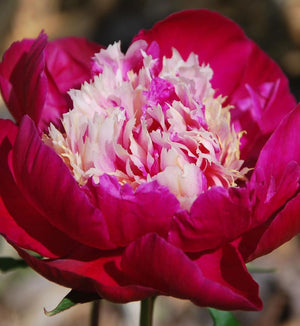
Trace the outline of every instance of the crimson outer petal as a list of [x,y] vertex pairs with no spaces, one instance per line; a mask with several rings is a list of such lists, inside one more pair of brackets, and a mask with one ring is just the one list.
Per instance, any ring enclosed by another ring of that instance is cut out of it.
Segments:
[[3,59],[0,65],[0,86],[3,97],[7,106],[18,124],[25,114],[29,115],[42,130],[47,129],[49,122],[57,124],[60,116],[69,109],[71,103],[67,91],[72,88],[79,88],[82,83],[92,77],[91,70],[91,59],[93,55],[100,50],[101,46],[81,38],[73,37],[62,39],[47,43],[47,34],[42,32],[37,39],[25,39],[22,41],[13,43],[11,47],[5,52]]
[[169,234],[169,241],[183,250],[187,252],[198,252],[210,249],[214,249],[224,245],[229,242],[235,239],[239,236],[253,227],[253,219],[251,215],[251,204],[249,198],[249,193],[247,189],[243,188],[231,188],[227,189],[220,187],[214,187],[198,196],[191,208],[190,212],[184,211],[175,215]]
[[[24,227],[18,225],[4,204],[3,200],[11,202],[11,206],[15,208],[20,208],[21,210],[25,207],[20,204],[19,198],[15,192],[16,188],[11,194],[10,191],[11,187],[14,183],[10,184],[12,177],[9,167],[9,154],[11,151],[17,132],[17,128],[12,121],[0,119],[0,174],[1,182],[0,193],[2,198],[0,200],[0,215],[1,217],[0,232],[5,238],[26,249],[30,249],[48,257],[52,257],[53,253],[45,246],[51,247],[51,243],[46,243],[46,246],[41,244],[36,238],[29,235],[23,228]],[[24,220],[24,212],[26,215],[27,207],[22,213],[22,217]]]
[[83,257],[87,259],[98,253],[98,250],[83,245],[79,242],[75,241],[66,234],[60,231],[48,222],[48,220],[34,207],[30,203],[24,196],[20,189],[16,184],[12,167],[12,150],[18,131],[18,129],[12,121],[0,119],[0,176],[1,182],[0,193],[1,197],[0,202],[1,219],[0,232],[7,240],[16,244],[22,248],[29,249],[40,254],[45,257],[55,258],[63,256]]
[[[241,129],[247,131],[247,141],[242,150],[242,159],[249,158],[250,153],[254,157],[250,159],[257,159],[256,153],[266,140],[263,135],[268,134],[274,130],[283,117],[295,107],[296,102],[289,90],[288,80],[276,63],[272,60],[251,40],[247,38],[242,30],[237,24],[215,12],[204,10],[189,10],[176,13],[157,23],[149,30],[142,30],[133,40],[145,39],[148,43],[157,42],[160,48],[160,57],[166,56],[171,57],[172,48],[176,48],[185,60],[191,52],[197,53],[200,64],[205,63],[210,65],[214,72],[212,83],[213,88],[228,99],[227,103],[234,105],[236,109],[231,111],[233,118],[241,125]],[[250,103],[251,109],[244,107],[245,101]],[[264,102],[262,106],[258,105],[258,98]],[[265,83],[271,83],[268,87]]]
[[166,238],[175,212],[179,210],[180,205],[176,197],[170,193],[169,189],[160,185],[155,182],[148,183],[140,185],[135,191],[128,185],[121,186],[115,177],[104,175],[100,179],[99,184],[89,184],[89,188],[95,199],[95,205],[100,209],[104,216],[109,230],[111,241],[118,246],[125,246],[140,237],[150,232],[155,232]]
[[248,273],[241,258],[232,246],[228,245],[218,251],[200,255],[193,257],[189,257],[179,249],[173,246],[162,238],[155,234],[148,234],[127,247],[125,253],[122,258],[121,267],[131,280],[133,284],[140,284],[147,287],[157,289],[163,294],[188,299],[201,306],[208,306],[223,309],[233,309],[256,310],[262,308],[262,303],[258,296],[258,286]]
[[89,41],[83,38],[77,37],[69,37],[52,41],[47,44],[45,55],[45,71],[48,82],[48,91],[42,118],[40,125],[42,129],[48,126],[50,122],[58,124],[58,121],[63,113],[68,111],[72,106],[71,100],[67,92],[71,89],[79,89],[84,81],[88,81],[94,76],[91,70],[92,64],[92,58],[94,54],[99,52],[102,47],[98,44]]
[[24,114],[30,115],[34,121],[38,122],[41,116],[43,106],[45,101],[47,89],[47,79],[44,72],[44,52],[47,42],[47,36],[42,32],[36,40],[27,39],[20,42],[14,42],[4,55],[3,60],[0,66],[0,85],[2,94],[7,106],[17,122],[19,122]]
[[102,214],[90,201],[86,194],[81,189],[60,157],[49,147],[44,144],[40,138],[33,122],[29,117],[25,116],[20,125],[19,130],[13,150],[13,169],[16,183],[19,188],[28,202],[56,228],[79,242],[89,246],[101,249],[107,249],[115,246],[110,242],[106,224]]
[[261,225],[242,236],[239,242],[239,248],[246,260],[249,261],[257,257],[268,253],[293,237],[300,232],[300,196],[299,191],[300,169],[300,145],[299,140],[300,110],[300,104],[282,122],[266,144],[261,153],[254,173],[251,179],[249,186],[253,193],[254,215],[261,221]]
[[70,259],[46,260],[40,260],[30,255],[25,251],[15,246],[13,242],[12,244],[23,259],[34,269],[46,278],[61,285],[77,290],[90,293],[98,293],[99,296],[116,303],[125,303],[131,301],[141,300],[147,297],[157,295],[158,291],[153,289],[144,287],[139,285],[127,285],[124,276],[119,270],[120,259],[119,252],[112,252],[110,256],[105,256],[89,261],[82,261]]

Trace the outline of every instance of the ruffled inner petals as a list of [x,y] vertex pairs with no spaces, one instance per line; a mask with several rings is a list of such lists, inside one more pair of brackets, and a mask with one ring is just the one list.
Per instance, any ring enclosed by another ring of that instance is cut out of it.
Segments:
[[104,173],[115,176],[121,185],[130,184],[133,189],[146,182],[157,181],[160,185],[168,187],[181,203],[182,208],[189,209],[197,196],[215,185],[227,188],[236,185],[236,180],[243,180],[248,169],[241,169],[243,162],[239,156],[239,149],[242,132],[236,133],[231,123],[230,114],[231,107],[224,106],[224,99],[220,96],[216,96],[210,82],[214,73],[208,65],[199,65],[198,58],[193,52],[185,61],[175,48],[170,58],[162,58],[161,69],[157,69],[158,59],[149,54],[146,41],[138,41],[131,46],[125,55],[121,53],[119,42],[94,55],[94,70],[99,73],[92,82],[84,84],[80,90],[71,90],[70,95],[73,101],[74,108],[64,115],[62,121],[63,133],[51,125],[48,135],[44,135],[44,142],[55,150],[62,158],[79,184],[84,186],[91,177],[96,184]]

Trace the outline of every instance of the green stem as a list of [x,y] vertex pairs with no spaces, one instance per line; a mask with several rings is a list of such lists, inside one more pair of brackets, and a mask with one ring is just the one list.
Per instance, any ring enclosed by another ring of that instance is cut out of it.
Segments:
[[140,326],[152,326],[153,314],[154,305],[155,297],[151,297],[141,301],[140,320]]
[[92,302],[91,316],[90,319],[90,326],[98,326],[99,322],[100,308],[100,300],[97,300]]

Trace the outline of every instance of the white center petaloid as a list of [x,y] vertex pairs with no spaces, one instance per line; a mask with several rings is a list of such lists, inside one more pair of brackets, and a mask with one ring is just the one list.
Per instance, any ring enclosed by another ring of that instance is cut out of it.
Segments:
[[241,169],[243,162],[239,156],[240,139],[242,134],[234,131],[230,118],[230,106],[223,107],[224,98],[216,96],[210,82],[214,71],[207,65],[199,65],[197,56],[192,52],[185,62],[175,48],[171,58],[165,58],[160,62],[142,49],[146,47],[144,41],[138,41],[131,46],[125,55],[121,53],[119,42],[95,55],[94,66],[98,72],[93,81],[84,83],[80,90],[70,90],[69,94],[73,101],[73,108],[62,117],[63,133],[50,124],[49,134],[44,136],[44,141],[60,155],[80,185],[84,185],[90,177],[97,183],[101,175],[105,173],[115,176],[121,184],[128,183],[135,189],[139,184],[155,180],[160,184],[166,186],[177,196],[183,208],[189,209],[192,203],[199,194],[213,186],[234,187],[237,179],[242,179],[249,169]]

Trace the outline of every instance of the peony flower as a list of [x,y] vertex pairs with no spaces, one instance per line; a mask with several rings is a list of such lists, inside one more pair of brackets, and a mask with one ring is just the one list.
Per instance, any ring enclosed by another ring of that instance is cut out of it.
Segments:
[[192,10],[173,14],[150,29],[141,31],[135,38],[125,54],[121,52],[119,42],[104,48],[79,38],[69,38],[48,42],[44,32],[35,40],[25,40],[13,44],[4,55],[0,68],[0,84],[3,97],[16,122],[0,119],[0,232],[32,268],[48,279],[86,294],[95,294],[102,298],[122,303],[158,295],[167,295],[190,300],[198,305],[227,309],[255,310],[262,307],[257,284],[248,272],[245,264],[257,257],[268,253],[298,233],[300,229],[299,169],[300,153],[296,135],[300,125],[300,110],[289,90],[288,81],[278,66],[230,20],[208,10]]

